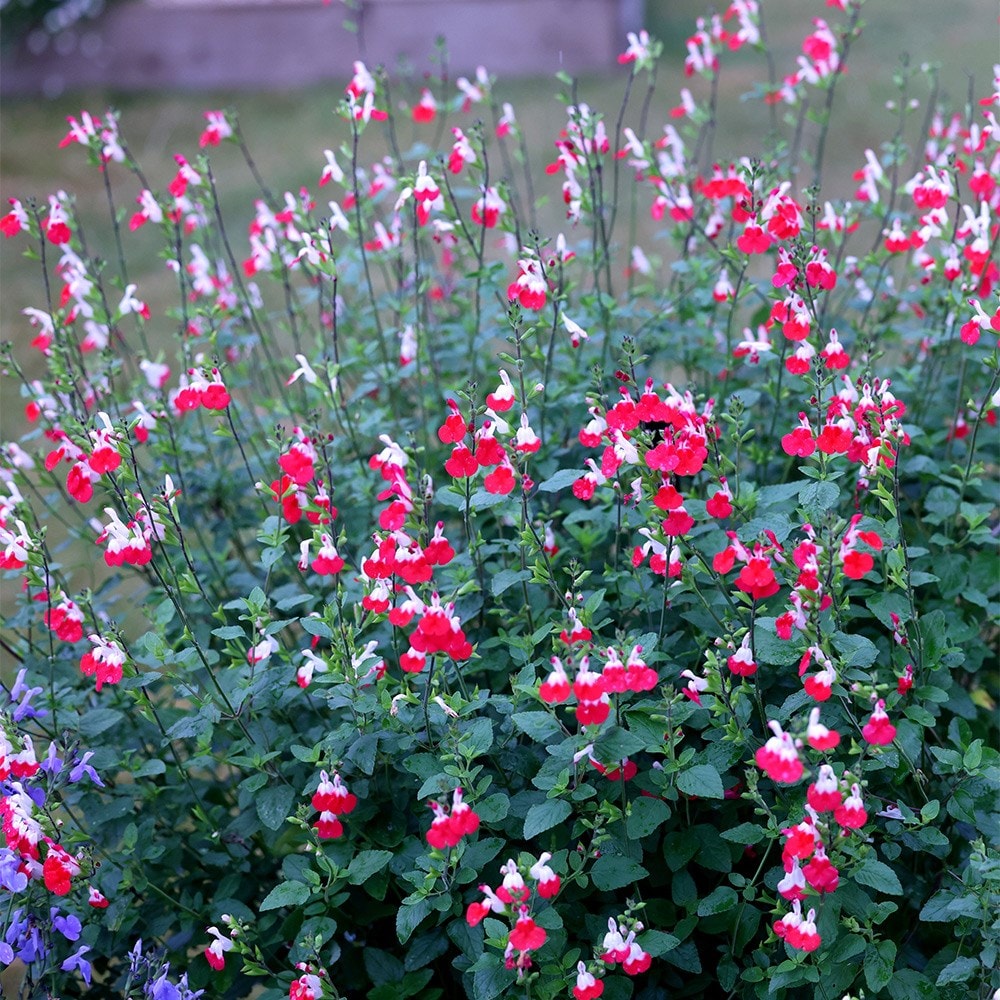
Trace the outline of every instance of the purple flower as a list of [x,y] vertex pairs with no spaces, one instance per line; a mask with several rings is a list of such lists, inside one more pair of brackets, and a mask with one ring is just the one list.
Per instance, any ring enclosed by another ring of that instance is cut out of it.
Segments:
[[58,744],[53,740],[49,745],[46,759],[40,765],[41,769],[54,776],[63,768],[63,760],[57,756],[58,750]]
[[52,925],[69,941],[74,942],[79,939],[82,928],[80,920],[74,914],[69,914],[65,917],[60,914],[57,907],[50,908],[50,916]]
[[130,974],[133,978],[139,975],[139,965],[142,960],[142,939],[139,938],[129,953]]
[[89,986],[91,982],[91,964],[85,960],[82,956],[90,950],[89,946],[84,945],[62,963],[61,969],[68,972],[78,969],[86,984]]
[[32,707],[29,701],[36,695],[42,693],[44,689],[40,687],[27,688],[24,682],[27,668],[22,668],[18,673],[10,693],[12,703],[20,698],[20,703],[14,710],[12,714],[14,722],[19,722],[26,718],[34,718],[49,714],[44,710],[39,710]]
[[103,783],[92,766],[88,764],[89,759],[94,755],[94,751],[87,751],[81,758],[74,762],[74,766],[69,775],[69,780],[73,783],[79,782],[83,777],[85,773],[93,783],[100,787],[105,787]]
[[181,993],[177,986],[170,982],[168,978],[169,965],[165,965],[160,974],[155,980],[151,980],[146,983],[144,991],[149,1000],[181,1000]]
[[[4,940],[9,949],[14,950],[14,957],[20,958],[25,964],[30,964],[36,960],[45,958],[46,950],[39,931],[32,917],[22,917],[23,909],[17,908],[11,915],[11,921],[4,934]],[[8,954],[8,948],[4,948],[4,953]]]
[[0,848],[0,886],[12,893],[22,892],[26,887],[28,881],[27,875],[19,870],[21,861],[19,856],[8,848]]

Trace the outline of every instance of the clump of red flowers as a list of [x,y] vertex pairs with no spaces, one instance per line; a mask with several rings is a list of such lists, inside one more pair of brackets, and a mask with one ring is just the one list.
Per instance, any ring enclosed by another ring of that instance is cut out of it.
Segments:
[[334,772],[332,781],[325,770],[321,770],[319,784],[311,799],[312,808],[320,812],[320,816],[314,826],[320,839],[336,839],[342,836],[344,831],[340,817],[348,814],[353,811],[357,804],[357,797],[349,791],[338,773]]
[[442,804],[436,801],[431,802],[430,806],[434,813],[434,818],[426,836],[428,844],[436,850],[443,850],[457,845],[463,836],[470,835],[478,830],[480,822],[479,817],[463,799],[462,788],[456,788],[453,794],[451,810],[447,811]]

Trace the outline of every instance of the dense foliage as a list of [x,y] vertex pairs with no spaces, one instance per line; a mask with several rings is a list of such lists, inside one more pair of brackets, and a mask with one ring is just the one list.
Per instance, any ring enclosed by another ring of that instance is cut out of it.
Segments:
[[[412,92],[357,63],[341,106],[344,143],[317,166],[317,190],[274,195],[262,178],[246,236],[221,209],[210,150],[231,142],[258,172],[234,115],[210,110],[199,146],[159,189],[133,156],[113,112],[73,119],[64,143],[103,172],[114,223],[104,247],[82,232],[71,195],[13,202],[0,227],[38,259],[44,283],[3,363],[22,394],[29,429],[2,448],[0,562],[7,579],[0,754],[0,954],[11,996],[210,997],[452,997],[986,997],[998,990],[997,473],[1000,91],[952,114],[923,96],[920,76],[900,71],[896,133],[859,165],[850,202],[823,197],[823,159],[848,50],[861,36],[860,6],[845,0],[810,26],[789,76],[769,61],[758,4],[743,0],[696,25],[685,62],[692,84],[669,115],[655,94],[659,45],[640,33],[622,54],[624,98],[610,113],[580,104],[567,77],[553,163],[535,177],[515,114],[488,73]],[[715,84],[730,50],[759,50],[767,77],[756,89],[765,154],[730,164],[711,163]],[[176,306],[157,315],[128,274],[138,230],[156,230],[177,285]],[[565,206],[563,232],[542,230],[544,195]],[[41,380],[24,373],[32,349],[45,355]],[[123,177],[138,207],[117,204]]]

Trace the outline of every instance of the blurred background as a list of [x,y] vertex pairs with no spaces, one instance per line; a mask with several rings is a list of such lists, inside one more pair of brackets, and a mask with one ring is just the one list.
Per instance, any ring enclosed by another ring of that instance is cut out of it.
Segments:
[[[306,186],[315,194],[326,148],[337,148],[350,134],[334,111],[357,58],[392,71],[401,148],[431,141],[439,126],[413,126],[408,113],[422,85],[446,72],[450,82],[484,64],[497,79],[496,97],[513,105],[550,208],[541,217],[548,236],[564,228],[557,179],[541,174],[565,117],[555,73],[560,70],[578,78],[579,97],[615,120],[628,74],[615,57],[626,48],[626,32],[644,25],[665,44],[649,119],[649,135],[657,136],[686,85],[700,103],[707,100],[709,82],[683,74],[687,38],[710,8],[708,0],[336,0],[14,0],[0,0],[0,199],[36,197],[61,189],[76,193],[79,222],[98,253],[111,254],[104,179],[76,144],[60,150],[68,115],[119,108],[123,134],[154,188],[163,191],[175,171],[174,153],[195,159],[205,109],[234,109],[260,172],[276,195]],[[894,132],[895,116],[886,106],[902,61],[939,64],[941,97],[962,112],[969,98],[990,93],[1000,45],[996,0],[868,0],[863,9],[864,30],[847,59],[847,74],[838,87],[824,174],[824,197],[853,195],[852,173]],[[762,56],[743,50],[723,57],[714,156],[722,161],[761,151],[768,111],[761,101],[744,99],[767,75]],[[30,365],[32,330],[20,310],[44,303],[38,264],[23,259],[24,237],[0,241],[0,339],[14,341],[17,355]],[[791,72],[815,16],[839,24],[846,16],[820,0],[762,0],[761,6],[779,77]],[[126,235],[133,280],[157,317],[174,304],[177,285],[158,255],[158,236],[151,227]],[[236,147],[212,149],[212,164],[241,254],[258,189]],[[131,216],[139,184],[120,166],[108,171],[119,210]],[[6,438],[12,436],[8,416],[20,407],[9,384],[0,384]],[[646,218],[635,236],[655,252],[656,231]],[[362,153],[368,164],[381,155],[374,128]],[[929,83],[918,72],[911,94],[924,103]],[[915,147],[923,109],[913,115],[907,140]],[[479,112],[449,117],[447,124],[468,124]],[[624,124],[636,124],[639,101],[634,97]]]

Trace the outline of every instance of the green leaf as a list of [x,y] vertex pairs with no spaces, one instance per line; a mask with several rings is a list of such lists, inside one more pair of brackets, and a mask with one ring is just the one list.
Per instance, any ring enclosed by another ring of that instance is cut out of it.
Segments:
[[407,971],[411,971],[425,967],[448,950],[449,943],[447,938],[439,932],[432,931],[415,938],[405,954],[404,966]]
[[765,831],[760,825],[744,822],[733,828],[721,832],[720,836],[725,840],[740,844],[749,845],[756,844],[765,837]]
[[696,837],[689,828],[672,831],[665,836],[663,850],[665,860],[672,871],[676,872],[684,868],[687,864],[697,853],[700,845]]
[[868,858],[861,866],[852,873],[855,881],[889,895],[902,895],[902,887],[896,874],[889,866],[873,858]]
[[359,852],[351,862],[348,868],[348,882],[353,885],[361,885],[373,875],[382,870],[391,860],[393,856],[392,851],[382,850],[368,850]]
[[786,502],[792,498],[799,496],[803,489],[814,484],[799,480],[791,483],[766,486],[757,491],[757,506],[759,510],[778,504]]
[[603,764],[611,766],[616,766],[624,759],[633,755],[644,749],[646,744],[643,738],[618,726],[611,726],[608,730],[602,733],[595,743],[593,757]]
[[639,946],[654,958],[658,958],[677,947],[680,943],[677,937],[666,932],[651,930],[641,934],[638,939]]
[[725,912],[737,905],[738,896],[735,890],[729,886],[719,886],[698,903],[697,913],[699,917],[706,917]]
[[244,629],[239,626],[224,626],[212,630],[212,635],[224,640],[230,640],[239,638],[246,640],[246,635]]
[[953,919],[953,915],[950,911],[949,907],[956,897],[949,890],[943,890],[938,892],[925,903],[919,915],[919,920],[923,922],[946,922]]
[[801,651],[797,649],[794,643],[782,640],[777,636],[773,618],[762,618],[757,621],[754,631],[754,650],[758,662],[775,666],[788,666],[798,663],[801,657]]
[[80,721],[78,727],[80,734],[87,737],[94,737],[120,724],[124,718],[123,713],[117,710],[108,708],[102,708],[85,712]]
[[893,1000],[939,1000],[940,995],[930,980],[922,974],[914,970],[905,968],[897,971],[893,976],[888,985],[888,991]]
[[811,514],[821,514],[836,507],[840,494],[840,487],[835,483],[819,481],[806,483],[800,488],[798,495],[799,503]]
[[670,814],[669,806],[660,799],[647,796],[640,796],[632,802],[626,821],[626,834],[631,839],[640,839],[650,834],[669,818]]
[[964,982],[973,976],[980,968],[979,960],[969,957],[960,957],[945,966],[937,977],[936,984],[940,986],[956,982]]
[[288,785],[279,785],[266,788],[256,797],[256,805],[257,813],[264,826],[271,830],[279,829],[292,811],[292,805],[296,795],[295,789]]
[[493,960],[476,970],[473,977],[473,1000],[490,1000],[507,992],[514,982],[516,972],[507,969],[497,956],[482,956]]
[[680,791],[688,795],[703,798],[724,799],[724,791],[720,775],[717,769],[709,764],[695,764],[679,774],[677,778],[677,786]]
[[541,833],[550,829],[568,818],[573,810],[570,803],[561,799],[549,799],[530,807],[525,819],[523,835],[525,840],[529,840]]
[[301,906],[309,899],[310,895],[309,887],[300,882],[286,882],[280,884],[271,890],[259,906],[260,913],[285,906]]
[[405,901],[396,914],[396,931],[399,942],[405,944],[424,918],[430,914],[432,910],[430,902],[427,898],[420,898],[410,902]]
[[[391,984],[394,989],[390,996],[397,997],[404,997],[408,995],[400,989],[404,970],[402,962],[394,955],[380,948],[369,946],[364,949],[363,958],[365,969],[375,986],[387,986]],[[368,997],[375,995],[373,990]],[[389,998],[384,996],[384,1000]]]
[[552,476],[540,483],[537,488],[538,492],[555,492],[571,486],[582,474],[582,470],[566,469],[561,469]]
[[350,748],[347,753],[347,758],[356,764],[360,771],[367,776],[373,774],[378,743],[378,734],[368,733],[359,738]]
[[328,625],[321,619],[309,616],[305,616],[300,619],[300,624],[303,630],[311,635],[327,639],[332,638],[333,633]]
[[983,743],[982,739],[976,739],[970,744],[963,757],[963,767],[967,770],[971,771],[976,769],[981,765],[983,754]]
[[638,880],[648,875],[648,871],[636,861],[617,855],[605,854],[598,858],[590,872],[591,878],[596,888],[603,891],[608,891],[625,887],[633,884]]
[[153,758],[145,761],[139,769],[133,772],[133,777],[138,778],[163,774],[166,770],[166,766],[164,762],[157,758]]
[[508,501],[509,497],[507,494],[495,494],[482,489],[476,491],[471,498],[470,505],[472,509],[477,510],[489,509],[503,504]]
[[929,823],[936,818],[941,809],[941,803],[936,799],[931,799],[930,802],[925,802],[920,808],[920,817],[925,823]]
[[479,718],[472,721],[463,731],[460,738],[460,746],[462,753],[472,759],[488,752],[493,747],[493,729],[491,721],[487,718]]
[[492,824],[500,822],[508,815],[510,802],[508,794],[497,792],[475,803],[475,810],[484,824]]
[[863,636],[846,634],[842,632],[834,632],[832,639],[834,647],[840,655],[843,666],[870,667],[878,657],[878,649],[872,641]]
[[561,737],[561,732],[558,722],[545,711],[524,711],[511,716],[514,726],[520,730],[533,740],[544,745]]
[[866,982],[869,988],[876,993],[888,984],[892,978],[896,954],[896,943],[890,940],[879,941],[877,947],[874,943],[869,945],[866,951],[864,961],[864,973]]
[[504,569],[495,574],[492,579],[491,587],[493,596],[499,596],[511,587],[521,582],[530,580],[532,576],[532,571],[527,569],[521,570],[516,570]]

